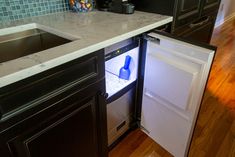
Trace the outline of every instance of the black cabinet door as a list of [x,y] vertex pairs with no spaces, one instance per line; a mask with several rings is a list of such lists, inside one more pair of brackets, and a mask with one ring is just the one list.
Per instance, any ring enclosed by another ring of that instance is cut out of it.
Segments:
[[202,0],[182,0],[177,3],[179,3],[178,5],[179,9],[178,7],[178,13],[179,15],[192,14],[199,13],[200,9],[200,1]]
[[201,0],[179,0],[177,6],[175,26],[178,27],[176,26],[181,26],[190,22],[196,18],[198,18],[200,16],[200,12]]
[[[0,149],[4,149],[8,148],[8,153],[4,156],[23,157],[50,157],[54,156],[59,157],[66,157],[64,156],[73,157],[107,157],[107,152],[103,150],[106,149],[107,143],[106,134],[105,130],[101,131],[100,128],[106,128],[106,124],[101,122],[106,120],[104,116],[106,107],[102,100],[100,100],[102,97],[100,93],[104,90],[104,78],[103,80],[84,89],[79,91],[74,90],[73,92],[67,91],[61,95],[57,96],[62,99],[54,98],[48,102],[47,101],[49,107],[33,115],[29,118],[0,134],[0,138],[2,138]],[[57,100],[57,101],[53,101],[53,99]]]
[[203,15],[207,14],[211,12],[217,12],[220,4],[221,0],[204,0],[202,9],[202,13]]
[[175,4],[177,0],[128,0],[135,5],[135,9],[138,10],[146,12],[156,13],[166,15],[173,16],[174,12],[174,10]]
[[[97,157],[98,152],[97,145],[96,132],[95,111],[95,98],[91,97],[88,101],[76,109],[72,112],[49,124],[42,124],[38,126],[33,130],[28,130],[23,134],[19,136],[14,140],[12,142],[13,147],[15,147],[17,156],[22,157],[52,157],[50,156],[63,157],[67,156],[71,157],[84,156]],[[78,106],[80,104],[74,104]]]

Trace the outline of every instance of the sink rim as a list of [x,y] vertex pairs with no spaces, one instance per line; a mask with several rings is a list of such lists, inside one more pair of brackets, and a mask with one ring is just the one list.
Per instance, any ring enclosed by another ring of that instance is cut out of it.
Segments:
[[22,32],[25,31],[31,30],[34,29],[38,29],[58,36],[72,41],[79,40],[82,38],[80,36],[76,36],[63,32],[60,31],[51,27],[50,27],[36,23],[28,23],[30,24],[25,24],[11,27],[5,28],[0,29],[0,39],[3,36],[9,35]]
[[0,55],[0,63],[4,63],[5,62],[10,61],[34,54],[60,46],[64,45],[73,41],[45,31],[37,28],[35,29],[31,29],[15,33],[5,35],[0,38],[0,50],[1,48]]
[[[27,23],[29,24],[24,24],[0,29],[0,44],[2,44],[16,40],[23,38],[24,38],[23,36],[17,39],[18,38],[14,38],[14,35],[19,33],[20,35],[21,33],[23,34],[28,31],[35,31],[39,30],[39,34],[44,32],[58,37],[63,38],[66,40],[69,40],[70,42],[60,45],[46,49],[42,50],[32,53],[26,54],[28,55],[23,55],[19,57],[13,59],[0,62],[0,66],[3,64],[17,60],[21,58],[33,56],[37,56],[37,54],[48,50],[53,49],[57,47],[64,46],[71,43],[78,41],[82,38],[81,37],[72,35],[68,33],[62,32],[61,30],[55,29],[52,27],[45,26],[41,24],[35,23]],[[9,35],[9,37],[11,38],[7,39]],[[26,35],[25,37],[27,37]]]
[[0,43],[9,42],[15,40],[26,38],[32,36],[41,34],[46,33],[48,32],[41,30],[37,28],[35,29],[31,29],[19,32],[8,34],[4,35],[0,37]]
[[[41,72],[52,68],[58,65],[60,65],[69,61],[76,57],[76,58],[84,55],[87,51],[84,50],[80,48],[76,48],[76,50],[72,50],[75,48],[69,49],[71,44],[73,48],[75,43],[79,42],[79,40],[83,38],[77,35],[75,36],[68,33],[64,33],[60,29],[56,29],[52,27],[50,27],[35,23],[27,23],[29,24],[24,24],[10,27],[6,28],[0,28],[0,39],[2,35],[7,35],[32,29],[39,29],[58,36],[66,39],[71,40],[71,42],[49,49],[41,51],[31,54],[15,59],[0,63],[0,88],[1,88],[10,84],[26,78],[34,75]],[[59,54],[54,50],[60,50],[60,47],[65,50],[66,47],[66,49],[65,53],[61,54],[60,52]],[[42,57],[46,55],[44,54],[52,54],[49,58],[49,59],[46,57]],[[81,51],[81,54],[76,52]]]

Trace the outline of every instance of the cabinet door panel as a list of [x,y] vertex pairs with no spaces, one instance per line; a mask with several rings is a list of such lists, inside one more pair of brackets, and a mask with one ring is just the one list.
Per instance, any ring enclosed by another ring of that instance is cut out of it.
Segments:
[[95,98],[92,98],[91,100],[82,106],[76,109],[71,113],[66,115],[54,122],[49,124],[43,123],[38,125],[32,130],[27,131],[23,134],[17,137],[12,142],[11,140],[10,145],[16,150],[15,156],[22,157],[49,157],[54,156],[61,157],[68,156],[72,157],[83,156],[89,156],[93,157],[97,156],[97,143],[96,134],[95,105]]
[[179,3],[178,6],[178,16],[186,16],[194,14],[199,14],[200,10],[200,8],[201,0],[181,0],[177,3]]
[[205,0],[207,4],[210,4],[218,2],[220,0]]
[[175,22],[175,26],[178,27],[182,26],[200,17],[200,12],[201,0],[179,0],[177,6],[177,10]]
[[107,156],[107,131],[102,129],[106,127],[106,106],[104,102],[104,93],[103,95],[105,84],[104,79],[103,79],[81,90],[79,85],[69,90],[67,90],[40,105],[46,105],[48,106],[22,121],[7,129],[0,133],[0,150],[7,145],[9,154],[13,157],[49,157],[53,156],[62,157],[67,156],[72,157],[83,156],[96,157],[100,156],[105,157]]
[[197,116],[204,90],[214,54],[214,50],[204,48],[180,41],[161,35],[154,33],[150,33],[147,44],[145,72],[144,79],[144,85],[141,120],[141,125],[146,133],[154,140],[176,157],[182,157],[187,155],[187,151],[189,146]]
[[180,11],[182,12],[191,11],[198,8],[198,6],[200,1],[198,0],[182,0],[181,5],[181,10]]
[[213,12],[217,13],[221,0],[205,0],[203,6],[202,10],[203,9],[202,13],[203,15],[208,13]]

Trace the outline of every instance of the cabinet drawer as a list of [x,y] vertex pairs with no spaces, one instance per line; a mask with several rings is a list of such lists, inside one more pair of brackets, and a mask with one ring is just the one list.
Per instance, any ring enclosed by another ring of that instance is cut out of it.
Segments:
[[65,90],[69,89],[78,84],[80,89],[104,77],[104,55],[103,50],[101,50],[85,56],[74,60],[46,71],[25,79],[10,85],[4,87],[0,89],[0,109],[2,120],[14,116],[16,112],[21,112],[42,102],[52,97],[57,95]]
[[197,14],[193,14],[189,16],[185,16],[184,18],[184,15],[177,17],[176,16],[177,19],[175,21],[174,29],[177,29],[182,27],[192,22],[192,21],[196,21],[194,20],[199,18],[199,15]]
[[184,38],[187,39],[192,40],[199,41],[207,43],[209,43],[212,33],[212,32],[214,28],[215,18],[217,16],[209,15],[207,16],[205,16],[200,19],[193,22],[175,30],[174,30],[173,34]]

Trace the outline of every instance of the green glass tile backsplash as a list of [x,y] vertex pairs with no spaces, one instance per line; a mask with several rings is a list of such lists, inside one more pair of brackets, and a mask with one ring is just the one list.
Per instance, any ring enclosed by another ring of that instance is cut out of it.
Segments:
[[67,0],[0,0],[0,22],[4,22],[9,21],[20,19],[28,17],[43,15],[52,13],[61,12],[68,10],[69,10],[69,6]]

